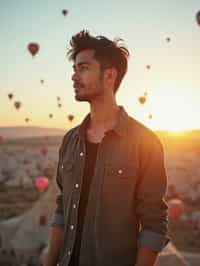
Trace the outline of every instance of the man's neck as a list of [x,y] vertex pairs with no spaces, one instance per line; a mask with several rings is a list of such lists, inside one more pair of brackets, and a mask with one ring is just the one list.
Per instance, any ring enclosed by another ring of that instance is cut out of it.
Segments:
[[94,129],[106,132],[108,130],[112,129],[114,126],[117,120],[117,114],[119,110],[119,108],[116,103],[117,102],[113,102],[111,103],[91,104],[90,107],[90,129]]

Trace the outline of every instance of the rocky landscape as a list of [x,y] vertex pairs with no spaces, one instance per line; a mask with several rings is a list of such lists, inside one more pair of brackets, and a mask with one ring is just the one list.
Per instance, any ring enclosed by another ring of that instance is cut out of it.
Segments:
[[[44,195],[49,193],[48,199],[53,186],[55,187],[54,179],[58,160],[58,149],[62,139],[61,135],[57,137],[36,137],[32,138],[6,139],[2,140],[0,144],[0,225],[10,223],[19,217],[23,217],[34,208],[36,212],[40,212],[40,219],[43,215],[41,211],[48,207],[48,200],[45,204],[46,207],[34,207],[41,206],[40,202],[44,201]],[[173,244],[182,252],[188,252],[199,253],[200,249],[200,136],[199,131],[181,133],[157,132],[164,146],[165,152],[165,162],[169,183],[167,195],[167,200],[173,198],[177,198],[181,200],[185,207],[185,213],[178,219],[174,219],[170,220],[170,234]],[[48,177],[49,183],[49,187],[46,194],[39,192],[35,184],[36,179],[42,176]],[[0,238],[0,249],[3,245],[3,240]],[[50,219],[50,214],[47,218]]]

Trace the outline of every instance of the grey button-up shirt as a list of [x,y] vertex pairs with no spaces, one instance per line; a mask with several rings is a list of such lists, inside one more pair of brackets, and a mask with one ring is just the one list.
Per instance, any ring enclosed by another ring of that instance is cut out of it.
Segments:
[[[169,242],[168,234],[167,206],[164,198],[166,190],[167,178],[164,163],[164,156],[163,147],[157,135],[138,121],[128,116],[123,107],[120,107],[117,124],[113,130],[107,133],[100,144],[98,149],[96,162],[88,200],[83,228],[82,239],[80,254],[80,266],[132,266],[136,263],[137,250],[140,246],[145,247],[158,252]],[[51,224],[52,226],[59,225],[64,227],[64,243],[60,255],[60,261],[59,265],[67,266],[69,262],[75,240],[77,225],[78,209],[80,198],[85,159],[85,135],[86,127],[91,115],[87,115],[83,122],[78,126],[72,129],[64,136],[62,144],[60,148],[57,175],[56,179],[60,192],[56,199],[57,204]]]

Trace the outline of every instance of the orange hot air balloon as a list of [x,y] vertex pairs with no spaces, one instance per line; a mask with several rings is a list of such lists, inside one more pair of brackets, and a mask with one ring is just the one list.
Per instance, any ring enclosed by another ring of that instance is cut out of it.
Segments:
[[63,8],[62,13],[65,17],[68,13],[68,10],[64,9]]
[[33,57],[38,53],[40,46],[39,48],[39,44],[35,43],[29,43],[28,45],[28,49],[32,56]]
[[168,202],[168,210],[169,218],[172,219],[177,219],[181,217],[185,212],[185,207],[183,202],[181,201],[183,200],[177,199],[170,199]]
[[50,113],[49,116],[49,118],[53,118],[53,114]]
[[200,11],[198,11],[196,15],[196,20],[199,26],[200,26]]
[[21,102],[17,101],[16,102],[15,100],[14,105],[17,110],[20,109],[21,105]]
[[48,149],[44,147],[40,149],[41,154],[44,156],[46,156],[48,153]]
[[10,94],[9,92],[8,97],[10,100],[13,98],[13,94],[11,93]]
[[140,104],[144,104],[146,100],[146,98],[142,96],[143,97],[139,97],[138,100],[140,103]]
[[73,121],[74,117],[74,115],[70,115],[72,114],[68,115],[68,119],[71,123]]
[[41,192],[44,192],[47,188],[49,184],[49,181],[47,177],[43,176],[39,177],[35,180],[35,185],[37,189]]

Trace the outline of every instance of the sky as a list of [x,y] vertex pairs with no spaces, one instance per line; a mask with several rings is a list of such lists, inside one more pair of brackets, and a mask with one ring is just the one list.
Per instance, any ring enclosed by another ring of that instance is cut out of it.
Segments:
[[[200,128],[200,27],[196,20],[196,15],[200,8],[200,2],[195,0],[175,0],[162,1],[154,0],[150,1],[116,0],[61,0],[57,1],[51,0],[36,0],[32,1],[20,0],[0,0],[0,126],[36,126],[62,128],[66,129],[79,124],[90,109],[88,103],[79,102],[75,101],[71,77],[72,73],[72,62],[68,61],[66,55],[71,36],[84,29],[89,30],[92,35],[103,35],[111,39],[122,38],[131,55],[129,61],[129,68],[117,94],[117,101],[119,105],[123,105],[126,111],[133,117],[148,127],[154,130],[183,130]],[[36,42],[41,46],[37,54],[33,59],[26,46],[31,42]],[[137,99],[147,93],[146,102],[142,106]],[[14,101],[20,101],[23,105],[17,111],[14,106]],[[75,118],[71,123],[67,118],[68,114],[73,114]],[[62,107],[58,109],[57,102],[58,95],[61,99]],[[9,92],[14,94],[12,101],[8,99]],[[62,9],[67,9],[68,13],[65,17],[62,13]],[[49,113],[53,113],[53,118],[49,118]],[[25,122],[25,118],[29,118],[29,123]],[[165,41],[168,36],[171,42]],[[152,114],[152,120],[147,117]],[[151,68],[147,69],[148,64]],[[39,82],[43,79],[44,83]]]

